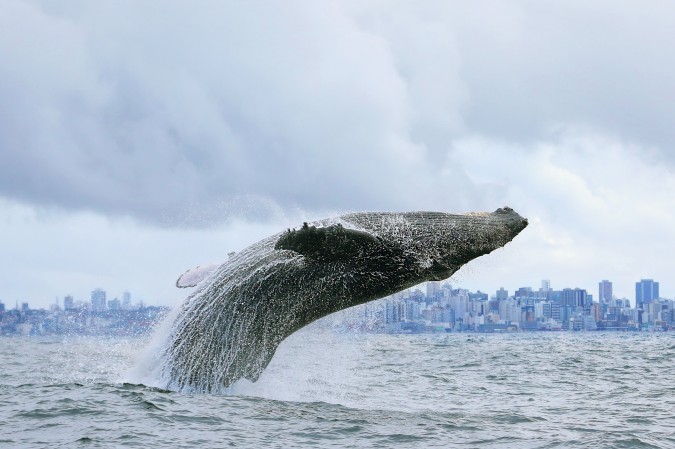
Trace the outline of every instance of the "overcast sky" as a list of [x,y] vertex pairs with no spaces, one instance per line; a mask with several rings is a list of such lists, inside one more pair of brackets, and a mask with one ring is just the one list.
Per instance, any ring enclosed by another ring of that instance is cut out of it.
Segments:
[[97,286],[120,298],[124,290],[149,304],[175,304],[187,293],[174,287],[175,278],[191,266],[227,259],[225,255],[289,226],[346,211],[383,210],[492,211],[506,204],[530,219],[530,226],[506,248],[470,264],[452,279],[453,285],[493,292],[498,288],[539,287],[541,279],[551,279],[553,288],[581,287],[596,295],[599,280],[613,280],[615,294],[634,301],[634,283],[643,277],[660,280],[662,296],[675,297],[673,254],[675,240],[675,5],[669,1],[424,1],[284,2],[88,1],[51,2],[3,0],[0,15],[0,300],[12,307],[18,301],[42,308],[69,293],[84,301]]

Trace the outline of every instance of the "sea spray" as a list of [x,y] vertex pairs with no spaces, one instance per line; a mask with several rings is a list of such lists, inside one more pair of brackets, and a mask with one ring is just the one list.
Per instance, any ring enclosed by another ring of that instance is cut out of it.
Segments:
[[119,380],[120,383],[140,384],[152,387],[162,388],[166,387],[168,380],[162,377],[161,367],[162,355],[165,350],[169,335],[174,322],[180,314],[180,307],[173,307],[169,313],[164,316],[160,322],[156,325],[152,334],[146,346],[141,349],[134,357],[134,362],[129,370],[123,373]]

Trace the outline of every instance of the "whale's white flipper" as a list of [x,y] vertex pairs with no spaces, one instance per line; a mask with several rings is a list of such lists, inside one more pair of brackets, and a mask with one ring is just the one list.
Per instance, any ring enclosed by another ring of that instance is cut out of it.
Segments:
[[196,267],[188,270],[179,277],[176,282],[176,286],[179,288],[184,288],[195,287],[201,282],[212,274],[221,264],[215,263]]

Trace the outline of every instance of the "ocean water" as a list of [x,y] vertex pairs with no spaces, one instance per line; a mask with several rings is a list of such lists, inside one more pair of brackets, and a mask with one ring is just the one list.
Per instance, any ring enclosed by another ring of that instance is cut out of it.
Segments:
[[455,334],[395,335],[341,333],[313,327],[294,334],[281,345],[271,364],[257,383],[243,381],[218,395],[192,395],[163,390],[149,381],[141,385],[132,378],[148,340],[81,337],[55,338],[0,338],[0,447],[106,447],[330,447],[563,448],[675,448],[675,333],[542,333],[495,335]]

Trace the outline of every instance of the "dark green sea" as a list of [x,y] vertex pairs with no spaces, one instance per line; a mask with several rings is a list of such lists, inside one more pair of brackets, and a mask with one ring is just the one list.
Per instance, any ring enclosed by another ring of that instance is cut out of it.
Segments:
[[284,342],[258,383],[241,382],[219,395],[190,395],[161,389],[150,380],[136,382],[147,340],[137,339],[10,337],[0,338],[0,448],[231,447],[297,447],[592,448],[675,448],[675,334],[671,333],[543,333],[499,335],[457,334],[396,335],[341,333],[313,328],[297,333]]

